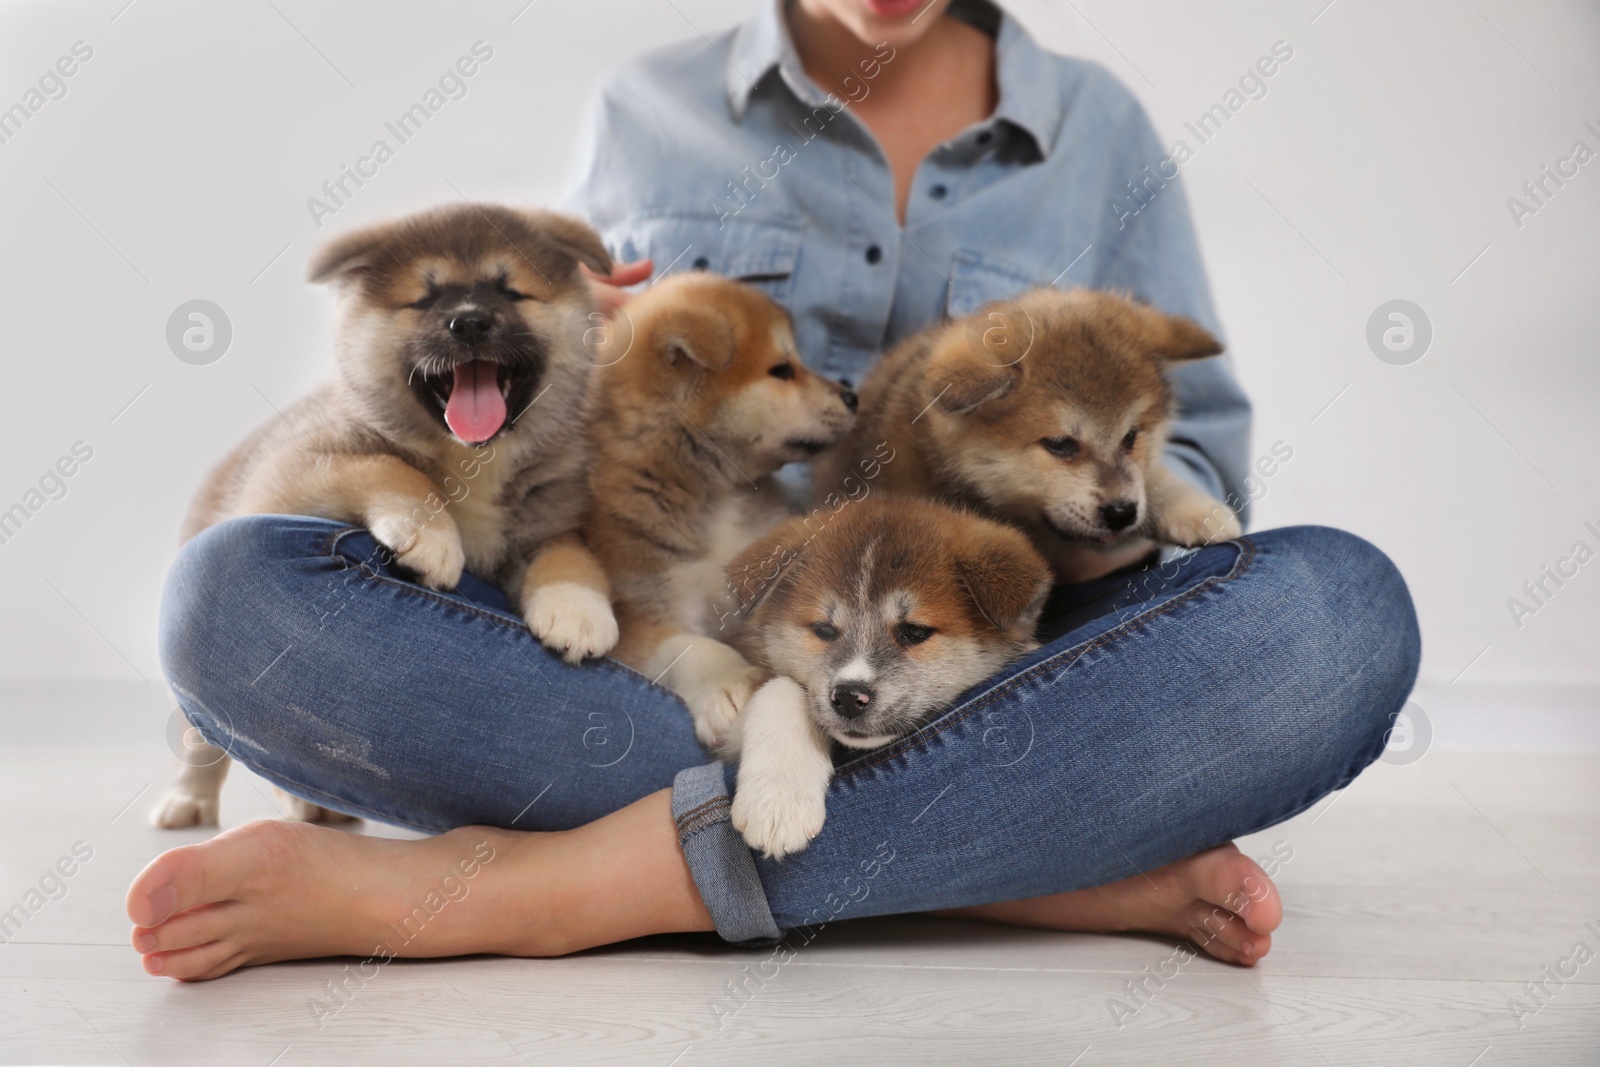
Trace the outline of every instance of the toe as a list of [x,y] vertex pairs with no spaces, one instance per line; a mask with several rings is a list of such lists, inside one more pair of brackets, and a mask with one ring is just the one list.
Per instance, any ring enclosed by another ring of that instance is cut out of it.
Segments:
[[1277,928],[1282,919],[1282,904],[1276,887],[1260,867],[1230,844],[1213,849],[1194,857],[1185,872],[1191,889],[1199,900],[1221,906],[1238,915],[1252,932],[1264,936]]
[[239,924],[239,905],[231,903],[201,905],[179,912],[153,928],[134,927],[131,938],[133,947],[142,954],[174,951],[202,945],[218,940],[237,931]]
[[1181,932],[1210,955],[1229,962],[1252,963],[1262,954],[1257,945],[1258,935],[1254,935],[1240,918],[1227,909],[1205,902],[1197,901],[1185,909],[1181,918],[1185,928]]
[[237,946],[224,939],[173,951],[148,954],[142,959],[146,973],[183,981],[196,981],[220,976],[244,963],[247,957]]
[[282,853],[282,834],[296,832],[293,825],[272,820],[249,824],[227,831],[208,841],[172,849],[153,860],[133,881],[126,898],[127,915],[138,927],[156,927],[176,912],[199,905],[233,899],[262,869],[273,870],[273,857]]
[[126,913],[136,926],[151,927],[158,925],[176,910],[179,896],[176,884],[180,880],[191,884],[196,878],[195,869],[203,865],[203,858],[196,854],[204,845],[192,845],[172,849],[160,855],[143,869],[130,886],[125,901]]

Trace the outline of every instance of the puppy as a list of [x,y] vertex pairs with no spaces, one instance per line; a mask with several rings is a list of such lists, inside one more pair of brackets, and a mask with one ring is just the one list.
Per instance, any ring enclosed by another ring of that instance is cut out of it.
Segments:
[[748,547],[728,567],[728,581],[747,621],[735,640],[754,662],[775,675],[751,697],[739,722],[739,769],[730,819],[751,846],[774,858],[802,850],[824,825],[826,790],[832,774],[829,740],[857,750],[878,747],[915,730],[965,691],[1037,646],[1032,635],[1051,584],[1051,570],[1024,534],[1010,527],[924,499],[876,493],[844,508],[821,526],[810,519],[792,519]]
[[[587,490],[583,426],[593,368],[591,357],[568,338],[594,308],[578,264],[609,274],[610,260],[594,231],[562,215],[461,204],[354,231],[329,244],[310,265],[310,280],[335,285],[339,296],[335,378],[257,430],[210,473],[183,524],[183,541],[230,516],[272,513],[309,515],[363,525],[420,583],[442,590],[456,585],[465,567],[502,585],[539,638],[570,661],[606,653],[617,638],[604,575],[577,535]],[[193,754],[153,818],[162,827],[217,823],[217,795],[229,764],[220,751]],[[290,797],[290,817],[314,821],[332,813]]]
[[1240,525],[1230,509],[1172,474],[1161,460],[1175,403],[1164,372],[1169,365],[1219,354],[1223,347],[1201,326],[1111,293],[1045,287],[914,335],[885,356],[862,387],[862,415],[849,442],[818,462],[816,484],[830,487],[845,477],[850,462],[883,440],[892,444],[897,460],[883,469],[881,485],[961,503],[1027,531],[1062,580],[1074,580],[1107,555],[1131,564],[1160,543],[1195,546],[1240,536]]
[[735,716],[764,676],[724,641],[724,620],[735,614],[715,602],[724,586],[723,568],[736,552],[789,515],[771,475],[786,463],[810,460],[849,431],[857,401],[854,393],[807,370],[797,354],[791,322],[783,309],[754,288],[698,271],[665,278],[632,299],[596,348],[601,369],[591,434],[590,508],[583,533],[611,581],[621,635],[613,656],[678,693],[689,706],[700,741],[713,749],[725,741]]

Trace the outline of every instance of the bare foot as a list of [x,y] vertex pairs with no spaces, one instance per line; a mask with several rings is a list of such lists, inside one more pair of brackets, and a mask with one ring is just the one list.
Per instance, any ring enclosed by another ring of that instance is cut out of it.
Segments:
[[666,790],[576,830],[538,834],[469,826],[415,842],[369,837],[313,825],[264,820],[229,830],[205,842],[172,849],[152,861],[132,882],[125,903],[146,972],[188,981],[215,978],[243,966],[293,959],[345,955],[375,958],[448,956],[481,953],[527,956],[557,955],[650,933],[712,929],[679,848]]
[[1175,935],[1187,939],[1218,959],[1251,967],[1271,949],[1271,933],[1282,921],[1282,904],[1275,886],[1262,869],[1230,843],[1151,871],[1100,887],[1016,901],[938,912],[949,917],[970,918],[1060,930],[1091,932],[1143,932]]

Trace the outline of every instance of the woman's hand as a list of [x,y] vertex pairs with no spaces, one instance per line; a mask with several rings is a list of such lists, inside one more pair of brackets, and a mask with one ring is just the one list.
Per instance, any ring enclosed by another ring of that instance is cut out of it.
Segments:
[[647,258],[637,261],[615,264],[610,275],[601,275],[580,264],[580,269],[590,286],[597,310],[608,319],[631,298],[632,294],[625,291],[623,287],[634,285],[649,278],[653,271],[653,261]]

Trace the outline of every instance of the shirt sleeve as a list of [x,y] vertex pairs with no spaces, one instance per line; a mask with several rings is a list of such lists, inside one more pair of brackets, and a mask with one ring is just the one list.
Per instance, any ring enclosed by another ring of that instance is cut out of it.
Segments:
[[[1189,317],[1223,340],[1178,170],[1141,107],[1133,100],[1111,156],[1116,177],[1122,195],[1111,202],[1101,234],[1107,251],[1096,287],[1128,291],[1162,311]],[[1244,480],[1248,472],[1251,405],[1233,374],[1231,357],[1225,355],[1173,366],[1170,375],[1179,405],[1166,458],[1170,468],[1188,481],[1231,506],[1246,523],[1249,501]]]

